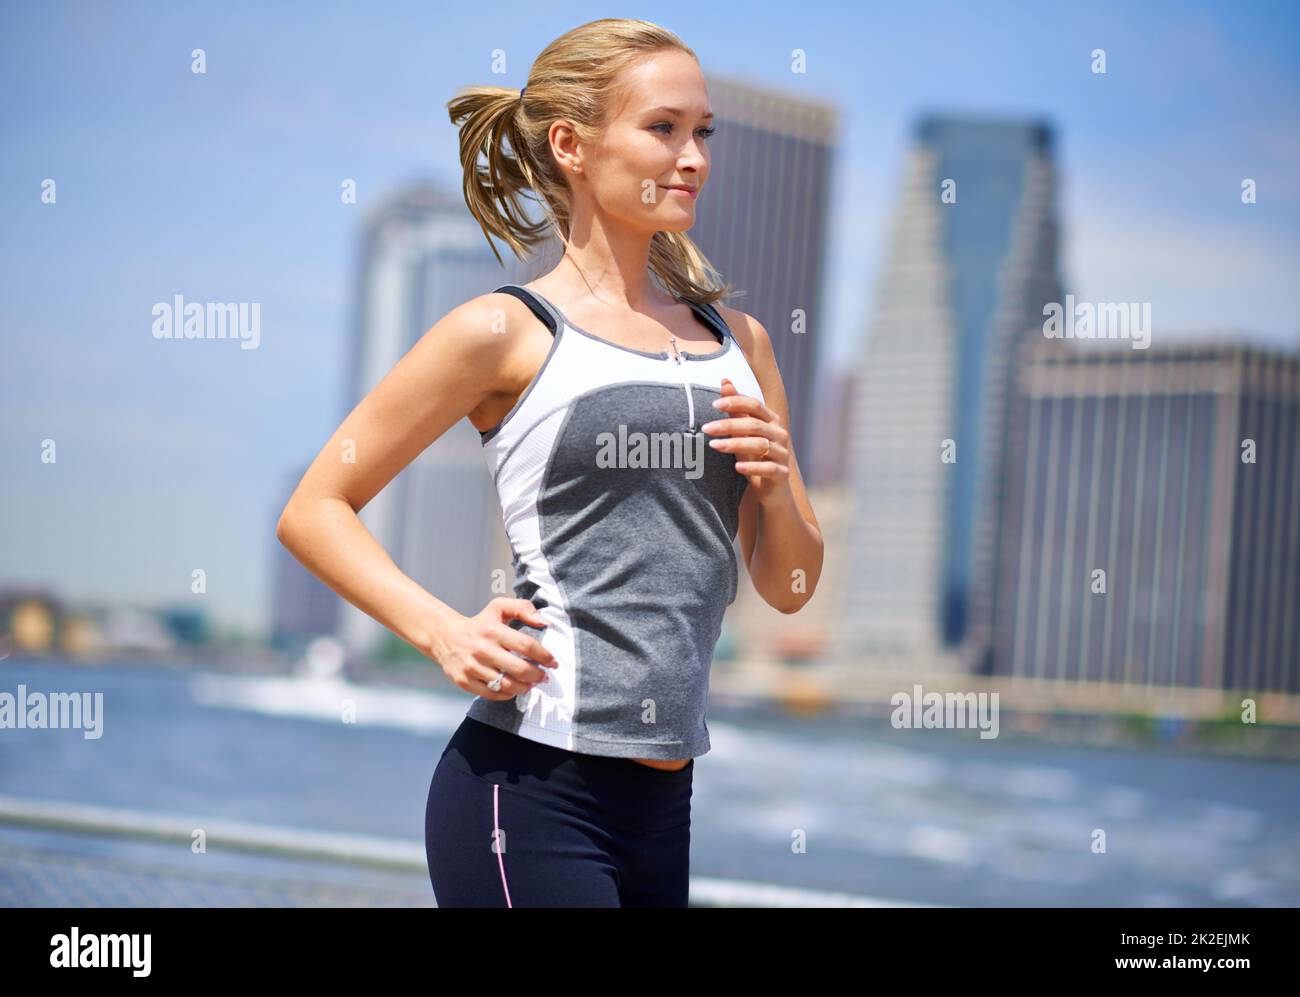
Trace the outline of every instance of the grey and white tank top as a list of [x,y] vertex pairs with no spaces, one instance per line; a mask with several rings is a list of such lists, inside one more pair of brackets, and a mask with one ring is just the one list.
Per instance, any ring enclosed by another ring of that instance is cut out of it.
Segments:
[[706,717],[709,673],[725,610],[737,595],[738,567],[733,546],[746,478],[735,470],[736,456],[713,449],[699,426],[725,415],[712,406],[727,376],[741,394],[763,397],[756,377],[720,313],[713,306],[690,303],[695,314],[720,342],[712,352],[644,352],[615,344],[571,324],[549,301],[517,284],[495,289],[521,298],[553,333],[553,343],[540,371],[500,424],[481,434],[485,458],[494,480],[513,557],[515,595],[530,600],[548,625],[541,629],[514,619],[509,625],[537,637],[558,661],[542,683],[508,701],[475,698],[468,710],[469,717],[544,743],[591,755],[669,759],[693,758],[711,749]]

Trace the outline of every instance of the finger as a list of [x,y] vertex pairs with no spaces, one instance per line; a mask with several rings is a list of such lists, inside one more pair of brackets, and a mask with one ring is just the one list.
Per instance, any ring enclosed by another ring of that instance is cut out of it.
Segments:
[[732,444],[727,450],[736,454],[737,460],[742,462],[746,458],[750,461],[764,461],[776,464],[784,464],[787,452],[785,448],[765,437],[745,437],[741,438],[731,438],[723,442]]
[[732,435],[732,437],[748,437],[748,435],[756,435],[763,432],[763,421],[749,416],[736,416],[729,419],[723,412],[719,412],[718,419],[711,420],[699,427],[708,435]]
[[752,466],[768,464],[778,467],[784,467],[788,465],[790,450],[768,438],[758,437],[731,438],[737,462],[737,470],[744,466]]
[[717,451],[734,454],[739,458],[765,458],[776,455],[781,448],[768,436],[732,436],[730,437],[720,437],[709,440],[709,446]]
[[508,651],[518,653],[531,662],[553,668],[558,666],[558,662],[553,655],[537,638],[503,624],[495,633],[499,644]]
[[475,663],[466,669],[466,680],[470,690],[481,697],[496,700],[510,699],[532,687],[512,679],[508,673],[502,677],[500,688],[496,690],[489,688],[488,683],[497,677],[499,670]]
[[735,467],[736,471],[747,476],[753,476],[778,479],[788,473],[788,469],[783,465],[772,461],[737,461]]
[[516,598],[501,601],[500,616],[501,620],[518,619],[529,624],[542,627],[546,625],[536,607],[530,600]]
[[[715,418],[706,424],[711,427],[711,432],[722,432],[734,435],[772,435],[774,439],[776,435],[769,430],[779,425],[775,420],[766,418],[761,411],[743,411],[734,409],[726,411],[718,410]],[[738,399],[751,400],[740,396],[732,396]],[[758,404],[759,409],[764,408]]]
[[778,435],[775,425],[750,417],[715,420],[700,427],[707,435],[720,438],[729,436],[734,440],[757,439],[759,448],[763,446],[763,440],[771,440],[774,447],[778,442]]
[[750,415],[755,416],[765,421],[775,421],[777,415],[757,398],[752,396],[737,393],[733,395],[725,395],[714,402],[712,406],[725,416],[736,415]]
[[495,678],[499,672],[505,672],[501,691],[514,695],[527,690],[546,680],[547,673],[534,664],[502,648],[493,648],[487,655],[472,662],[467,669],[467,674],[472,675],[485,683]]
[[[505,628],[509,633],[494,632],[494,637],[499,646],[489,648],[486,656],[480,656],[476,661],[490,668],[504,670],[509,677],[529,686],[547,681],[548,670],[543,668],[529,657],[525,652],[517,650],[518,631]],[[542,649],[541,653],[547,657],[549,653]]]

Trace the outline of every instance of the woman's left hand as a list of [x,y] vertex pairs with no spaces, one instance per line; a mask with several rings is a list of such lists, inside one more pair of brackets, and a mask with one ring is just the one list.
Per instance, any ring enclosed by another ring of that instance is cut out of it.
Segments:
[[722,384],[722,398],[713,403],[723,417],[702,426],[700,430],[715,438],[708,443],[715,450],[736,454],[736,471],[745,475],[759,502],[765,504],[787,497],[784,493],[791,492],[789,479],[790,437],[774,413],[756,398],[740,394],[732,382],[724,377]]

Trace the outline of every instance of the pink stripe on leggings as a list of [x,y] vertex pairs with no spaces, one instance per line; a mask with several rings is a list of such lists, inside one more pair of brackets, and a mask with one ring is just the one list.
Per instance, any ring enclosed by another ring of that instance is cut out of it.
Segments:
[[500,846],[502,839],[499,834],[499,784],[494,784],[494,839],[498,844],[497,851],[502,883],[508,907],[512,907],[504,868],[503,851]]

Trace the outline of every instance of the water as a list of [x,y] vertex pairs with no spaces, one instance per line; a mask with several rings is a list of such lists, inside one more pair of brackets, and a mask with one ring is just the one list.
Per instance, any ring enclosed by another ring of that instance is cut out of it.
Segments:
[[[1300,903],[1300,766],[1290,762],[1205,756],[1164,750],[1058,746],[1004,733],[996,740],[980,740],[976,731],[895,730],[882,721],[789,717],[712,706],[708,717],[713,749],[697,760],[692,815],[692,875],[858,894],[892,900],[959,905],[1294,906]],[[9,660],[0,664],[0,692],[103,692],[103,737],[87,741],[78,730],[0,730],[0,794],[396,839],[422,846],[424,808],[430,776],[447,739],[462,719],[470,697],[400,688],[348,686],[332,679],[272,678]],[[47,832],[7,830],[27,842],[60,838]],[[1093,850],[1102,832],[1106,849]]]

